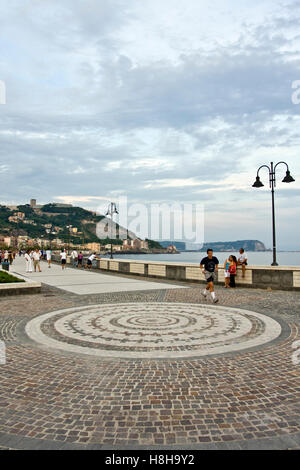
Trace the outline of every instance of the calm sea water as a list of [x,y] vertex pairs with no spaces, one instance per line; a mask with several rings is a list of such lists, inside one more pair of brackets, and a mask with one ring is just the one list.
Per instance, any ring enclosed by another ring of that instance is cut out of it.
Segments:
[[[143,254],[125,254],[123,255],[115,254],[114,258],[138,260],[155,261],[178,262],[199,263],[206,253],[184,252],[177,254],[151,254],[147,255]],[[258,266],[267,265],[271,265],[273,258],[272,252],[247,252],[249,265],[254,265]],[[277,261],[280,266],[300,266],[300,251],[296,252],[277,252]],[[220,264],[224,264],[227,257],[231,254],[237,256],[239,253],[219,252],[214,252],[214,256],[218,258]]]

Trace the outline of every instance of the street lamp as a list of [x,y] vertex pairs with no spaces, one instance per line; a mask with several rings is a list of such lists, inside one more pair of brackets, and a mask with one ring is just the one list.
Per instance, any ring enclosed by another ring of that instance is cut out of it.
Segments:
[[106,213],[105,216],[110,215],[111,217],[111,235],[110,242],[111,240],[110,246],[111,250],[110,259],[113,259],[112,248],[112,233],[113,215],[114,213],[118,214],[119,212],[117,211],[116,204],[112,202],[109,205]]
[[273,242],[273,261],[272,266],[278,266],[276,259],[276,244],[275,223],[275,219],[274,196],[274,189],[276,186],[276,181],[275,177],[276,169],[278,165],[282,164],[286,165],[287,170],[286,171],[286,175],[282,181],[282,182],[286,183],[290,183],[295,181],[291,175],[287,163],[280,161],[274,166],[273,162],[270,163],[270,167],[267,165],[262,165],[257,171],[256,180],[252,186],[252,187],[259,188],[264,186],[259,177],[259,172],[261,168],[267,168],[269,172],[269,184],[271,189],[272,197],[272,220]]
[[67,225],[66,228],[67,228],[69,233],[68,234],[68,253],[69,255],[70,245],[70,238],[71,230],[73,226],[71,225]]
[[49,236],[49,241],[50,251],[51,249],[51,240],[52,242],[51,237],[52,239],[51,235],[53,235],[57,232],[52,231],[54,230],[54,226],[52,223],[51,226],[52,227],[45,229],[45,231]]

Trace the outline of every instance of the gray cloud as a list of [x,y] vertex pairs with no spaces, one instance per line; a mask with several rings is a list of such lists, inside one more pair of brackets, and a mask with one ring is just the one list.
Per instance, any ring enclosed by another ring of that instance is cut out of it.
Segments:
[[[0,107],[0,168],[6,184],[2,187],[2,200],[23,202],[34,196],[46,202],[60,196],[108,196],[124,191],[132,201],[203,201],[211,215],[220,218],[219,228],[207,226],[207,236],[212,239],[219,229],[223,233],[218,238],[226,238],[228,209],[244,220],[246,201],[257,203],[258,195],[245,188],[251,187],[258,166],[271,160],[288,159],[293,174],[298,175],[300,171],[298,160],[300,106],[292,105],[292,80],[300,79],[298,44],[299,16],[293,5],[276,4],[276,13],[265,18],[240,22],[235,37],[224,42],[218,31],[209,32],[210,42],[201,45],[197,39],[197,30],[190,31],[195,43],[191,49],[188,26],[178,22],[179,30],[185,26],[186,31],[177,34],[169,25],[163,33],[160,24],[156,25],[157,17],[142,18],[138,1],[127,4],[121,0],[56,2],[39,0],[23,3],[14,0],[8,4],[1,0],[0,39],[1,43],[0,79],[5,80],[7,91],[7,104]],[[255,232],[250,216],[237,230],[236,238]],[[299,187],[296,182],[293,190],[278,193],[278,204],[290,197],[298,197]],[[257,238],[269,239],[268,231],[257,227]],[[177,185],[158,185],[161,180],[179,181]],[[143,30],[148,41],[139,44],[135,39],[140,37]],[[265,210],[257,208],[257,221],[265,216]],[[299,224],[295,218],[293,232],[299,231]],[[192,178],[201,185],[187,185]],[[191,2],[192,8],[197,8],[198,2]],[[244,1],[244,11],[251,7]],[[152,12],[147,1],[146,11]],[[238,13],[233,5],[231,13]],[[206,30],[198,32],[205,37]]]

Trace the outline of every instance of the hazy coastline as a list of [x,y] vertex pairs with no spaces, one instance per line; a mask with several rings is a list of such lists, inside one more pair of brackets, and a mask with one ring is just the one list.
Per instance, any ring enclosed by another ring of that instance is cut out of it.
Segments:
[[[175,254],[169,254],[165,253],[157,254],[146,254],[142,253],[128,254],[115,253],[113,258],[130,259],[134,259],[150,261],[175,262],[199,263],[206,254],[205,252],[182,252]],[[271,265],[273,256],[272,251],[262,251],[252,252],[248,251],[248,264],[256,266]],[[300,266],[300,251],[277,251],[277,260],[280,266]],[[224,252],[219,252],[215,251],[214,254],[219,260],[220,264],[224,263],[226,258],[231,254],[235,254],[237,256],[238,253]]]

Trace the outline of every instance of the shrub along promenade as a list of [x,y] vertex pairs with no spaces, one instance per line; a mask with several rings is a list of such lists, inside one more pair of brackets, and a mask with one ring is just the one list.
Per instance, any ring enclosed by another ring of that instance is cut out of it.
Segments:
[[21,274],[15,273],[16,272],[9,273],[3,270],[0,270],[0,296],[5,296],[10,295],[14,296],[20,294],[34,294],[40,292],[41,287],[41,283],[34,280],[27,279],[26,277]]
[[25,282],[25,280],[23,279],[21,279],[11,275],[4,271],[0,271],[0,284],[5,283],[10,283]]

